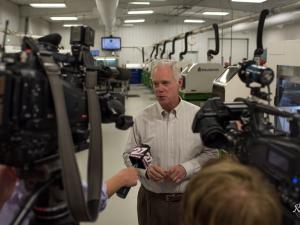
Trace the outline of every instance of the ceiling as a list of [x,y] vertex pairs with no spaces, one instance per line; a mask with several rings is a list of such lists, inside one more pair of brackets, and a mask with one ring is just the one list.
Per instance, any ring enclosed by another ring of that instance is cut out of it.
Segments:
[[[146,19],[145,24],[150,24],[183,23],[183,19],[203,19],[207,22],[203,25],[208,25],[212,23],[219,23],[253,14],[259,12],[264,8],[272,9],[273,8],[298,2],[300,0],[268,0],[265,2],[260,4],[250,3],[235,3],[230,0],[149,0],[150,6],[146,6],[127,4],[131,1],[142,1],[140,0],[119,0],[118,7],[116,13],[117,19],[116,25],[123,25],[123,21],[126,19],[135,19],[142,18]],[[16,0],[7,0],[21,6],[21,16],[33,18],[40,18],[52,22],[49,18],[51,16],[78,16],[80,23],[84,24],[84,20],[98,20],[101,25],[101,21],[100,16],[96,6],[95,0]],[[68,8],[60,9],[41,9],[31,8],[28,3],[52,3],[65,2]],[[126,13],[130,10],[146,10],[151,8],[155,12],[150,15],[129,15]],[[205,11],[225,11],[230,13],[226,16],[205,16],[201,13]]]

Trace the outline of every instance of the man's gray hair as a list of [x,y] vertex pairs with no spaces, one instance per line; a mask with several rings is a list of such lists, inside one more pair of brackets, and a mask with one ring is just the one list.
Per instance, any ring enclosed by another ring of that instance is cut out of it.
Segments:
[[172,73],[175,79],[178,80],[182,77],[181,76],[180,70],[177,64],[177,61],[173,60],[163,59],[162,60],[158,60],[153,62],[152,66],[151,75],[151,79],[153,78],[154,72],[158,67],[165,66],[170,66],[173,72],[174,73]]

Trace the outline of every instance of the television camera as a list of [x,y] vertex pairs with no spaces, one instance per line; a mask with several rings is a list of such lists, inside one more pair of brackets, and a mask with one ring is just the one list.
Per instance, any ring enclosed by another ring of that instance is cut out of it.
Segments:
[[[93,44],[94,32],[90,27],[71,28],[71,35],[72,55],[58,53],[58,48],[61,38],[58,34],[49,35],[35,40],[25,36],[22,42],[22,49],[20,53],[8,54],[1,48],[0,73],[0,163],[16,167],[19,177],[23,179],[26,186],[31,194],[11,224],[21,224],[31,210],[35,213],[30,224],[77,224],[81,221],[93,221],[97,219],[102,179],[102,141],[101,120],[102,104],[106,110],[103,114],[106,121],[111,122],[117,122],[117,128],[126,129],[133,123],[131,117],[123,115],[124,111],[119,109],[124,105],[117,104],[118,110],[108,111],[116,108],[116,104],[110,104],[111,99],[103,98],[96,93],[95,89],[99,79],[109,79],[111,73],[109,69],[95,66],[89,48]],[[85,196],[74,152],[82,150],[89,147],[88,176],[88,184]],[[2,45],[5,46],[5,37]]]
[[[239,71],[239,77],[251,90],[252,97],[247,99],[242,98],[238,98],[232,103],[224,103],[218,98],[213,98],[207,101],[195,116],[192,128],[193,132],[200,133],[204,145],[208,147],[224,149],[236,155],[241,162],[258,168],[265,173],[278,190],[283,204],[285,224],[299,224],[299,218],[294,212],[296,207],[300,202],[300,115],[278,110],[277,108],[258,102],[257,98],[268,100],[269,93],[262,92],[260,88],[267,86],[272,82],[274,75],[272,69],[266,67],[258,66],[254,59],[243,63]],[[290,121],[290,132],[286,133],[275,128],[270,121],[269,115],[285,117]],[[262,11],[259,23],[259,30],[264,26],[261,25],[269,11]],[[255,52],[255,57],[259,56],[259,46]],[[262,30],[258,34],[260,42],[262,37]],[[238,120],[241,125],[241,128],[236,127]],[[252,83],[256,83],[255,87],[251,86]]]

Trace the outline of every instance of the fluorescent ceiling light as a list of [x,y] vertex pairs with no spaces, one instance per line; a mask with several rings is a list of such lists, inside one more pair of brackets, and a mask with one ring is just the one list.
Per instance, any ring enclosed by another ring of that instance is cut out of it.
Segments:
[[79,26],[83,26],[83,24],[64,24],[63,27],[70,27],[74,26],[75,27]]
[[187,19],[183,21],[185,22],[183,23],[203,23],[206,21],[202,20],[191,19]]
[[140,5],[150,5],[150,2],[129,2],[129,4]]
[[151,14],[155,11],[151,10],[146,10],[142,11],[128,11],[128,14]]
[[64,3],[30,3],[29,5],[34,8],[66,8],[66,4]]
[[145,22],[145,19],[134,19],[136,20],[132,19],[134,20],[125,20],[124,23],[140,23]]
[[59,21],[68,20],[69,21],[74,20],[78,20],[78,18],[76,17],[50,17],[51,20],[55,21]]
[[225,16],[229,14],[229,12],[203,12],[203,15],[207,15],[220,16]]
[[265,0],[231,0],[232,2],[236,2],[251,3],[261,3],[267,1]]

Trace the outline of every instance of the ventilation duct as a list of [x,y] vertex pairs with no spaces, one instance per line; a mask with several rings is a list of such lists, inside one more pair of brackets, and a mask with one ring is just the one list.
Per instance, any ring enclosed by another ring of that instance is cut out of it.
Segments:
[[[265,28],[270,27],[276,25],[286,24],[294,22],[300,20],[300,11],[294,11],[296,12],[291,12],[278,14],[270,17],[266,19],[265,24]],[[233,32],[236,32],[248,30],[252,30],[256,29],[257,25],[258,22],[256,21],[257,22],[243,23],[237,24],[232,27]]]
[[113,29],[115,25],[116,19],[116,11],[119,1],[120,0],[95,0],[96,2],[97,8],[100,14],[101,19],[104,25],[105,25],[105,29],[107,34],[112,34]]

